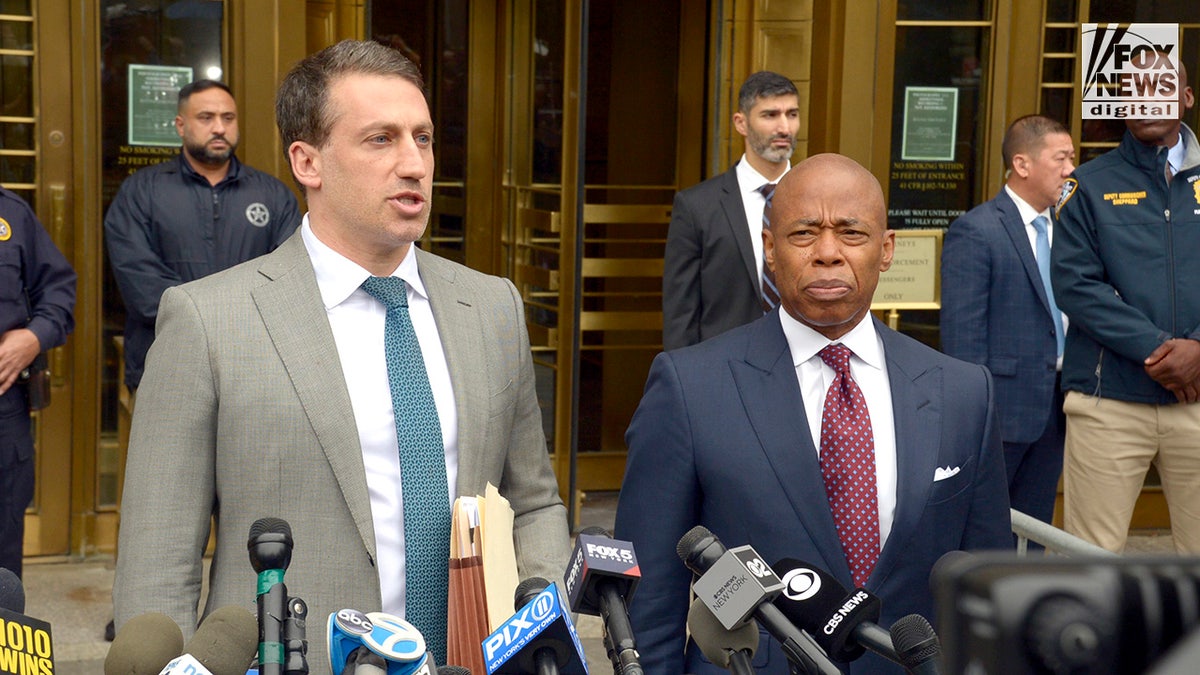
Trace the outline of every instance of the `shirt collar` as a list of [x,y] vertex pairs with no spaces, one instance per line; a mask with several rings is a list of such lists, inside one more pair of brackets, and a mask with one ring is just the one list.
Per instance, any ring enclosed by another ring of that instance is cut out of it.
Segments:
[[1182,130],[1183,128],[1181,124],[1181,129],[1177,143],[1168,149],[1167,159],[1171,167],[1172,174],[1176,174],[1180,171],[1184,161],[1185,155],[1185,135]]
[[844,344],[856,356],[872,368],[884,370],[884,357],[874,324],[869,313],[850,331],[837,340],[831,341],[810,327],[796,320],[781,307],[779,313],[781,324],[791,352],[794,366],[798,366],[816,356],[820,351],[833,342]]
[[[309,220],[309,214],[305,213],[301,226],[301,236],[311,259],[324,306],[328,310],[341,304],[353,294],[371,274],[367,270],[331,248],[323,242],[312,232]],[[414,244],[396,269],[390,276],[401,278],[416,293],[423,298],[428,299],[428,295],[420,278]]]
[[1006,192],[1018,208],[1019,215],[1023,224],[1029,226],[1036,217],[1040,215],[1046,217],[1048,221],[1052,220],[1049,216],[1050,210],[1048,209],[1039,213],[1035,209],[1019,196],[1006,184],[1004,188]]
[[[769,180],[756,170],[747,160],[744,154],[735,167],[736,174],[740,188],[745,192],[756,192],[766,183],[777,182],[782,179],[782,175],[773,181]],[[790,168],[790,161],[789,159],[784,175]]]

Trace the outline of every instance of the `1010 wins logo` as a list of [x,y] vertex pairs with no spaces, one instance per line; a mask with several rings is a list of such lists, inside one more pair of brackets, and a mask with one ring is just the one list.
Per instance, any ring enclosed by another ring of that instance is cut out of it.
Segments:
[[1179,119],[1180,82],[1177,63],[1179,24],[1135,23],[1127,24],[1082,24],[1081,45],[1083,82],[1082,89],[1082,119]]

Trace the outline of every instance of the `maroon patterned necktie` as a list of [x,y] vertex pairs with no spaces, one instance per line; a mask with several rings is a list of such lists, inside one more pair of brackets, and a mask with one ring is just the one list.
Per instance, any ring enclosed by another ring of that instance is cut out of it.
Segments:
[[[765,313],[769,312],[778,305],[780,300],[774,277],[766,262],[764,250],[764,256],[762,262],[762,272],[760,282],[760,302]],[[765,200],[764,213],[761,226],[765,229],[769,227],[769,220],[767,214],[767,209],[770,205],[773,192],[776,187],[776,183],[766,183],[756,190],[763,195]]]
[[864,586],[879,558],[880,538],[873,433],[868,410],[861,390],[851,377],[849,366],[850,350],[842,344],[831,344],[818,353],[823,361],[835,371],[835,377],[827,393],[822,415],[820,446],[820,464],[829,503],[856,588]]

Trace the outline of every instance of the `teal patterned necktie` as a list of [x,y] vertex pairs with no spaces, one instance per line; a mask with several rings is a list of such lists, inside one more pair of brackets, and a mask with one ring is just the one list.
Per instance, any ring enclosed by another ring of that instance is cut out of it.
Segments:
[[397,277],[369,277],[362,285],[363,289],[386,306],[385,351],[400,457],[402,483],[406,581],[405,616],[423,635],[428,648],[438,663],[445,663],[447,614],[449,547],[451,517],[443,441],[438,414],[417,337],[409,315],[406,283]]

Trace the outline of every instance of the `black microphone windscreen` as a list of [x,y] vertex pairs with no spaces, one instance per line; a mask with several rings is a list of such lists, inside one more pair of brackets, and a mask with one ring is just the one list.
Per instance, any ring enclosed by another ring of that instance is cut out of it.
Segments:
[[697,574],[702,574],[710,568],[727,550],[723,543],[710,531],[703,526],[697,525],[683,535],[677,544],[676,551],[678,556],[690,570]]
[[25,606],[25,594],[22,581],[15,573],[6,568],[0,568],[0,607],[19,614],[24,614]]
[[904,665],[909,668],[939,656],[941,652],[940,642],[932,626],[926,618],[918,614],[911,614],[900,618],[890,627],[890,634],[897,653]]
[[514,594],[514,600],[515,610],[519,610],[531,601],[551,584],[545,578],[533,577],[519,583]]
[[265,534],[272,534],[283,535],[290,540],[292,536],[291,528],[287,521],[279,518],[265,517],[257,520],[252,524],[249,533],[249,539],[253,540]]
[[593,536],[598,536],[612,538],[613,534],[608,530],[599,526],[589,526],[581,531],[579,534]]
[[184,643],[182,633],[176,622],[162,613],[150,613],[137,616],[126,622],[115,636],[104,661],[104,675],[157,675],[173,659],[181,655]]
[[286,570],[290,563],[294,543],[290,526],[287,521],[279,518],[265,517],[257,520],[251,525],[247,543],[251,563],[256,573],[261,573],[265,570],[271,569]]
[[191,655],[215,675],[244,675],[258,650],[258,620],[246,609],[236,606],[225,606],[216,610],[202,621],[196,632],[184,647],[183,653]]
[[470,669],[462,666],[452,665],[449,665],[438,668],[437,675],[471,675]]
[[732,630],[726,629],[702,601],[696,598],[690,607],[687,618],[687,625],[693,639],[705,657],[720,668],[729,669],[732,653],[744,650],[753,655],[759,643],[759,631],[755,622],[747,622]]

